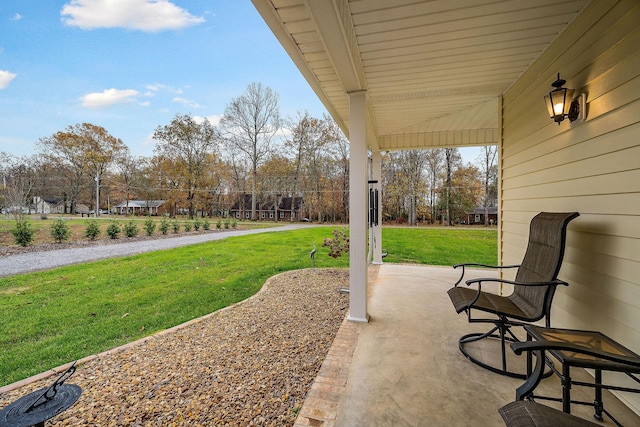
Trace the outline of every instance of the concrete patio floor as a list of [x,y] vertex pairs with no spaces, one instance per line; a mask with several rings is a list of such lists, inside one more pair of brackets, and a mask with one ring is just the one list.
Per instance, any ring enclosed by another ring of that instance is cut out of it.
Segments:
[[[486,330],[486,325],[468,323],[465,314],[456,315],[446,292],[460,273],[449,267],[438,267],[385,264],[371,267],[368,311],[371,317],[369,324],[357,324],[345,322],[297,420],[296,426],[354,427],[389,426],[504,426],[497,409],[515,399],[515,390],[523,381],[492,373],[471,363],[458,351],[458,337],[464,334]],[[640,418],[610,393],[604,392],[605,407],[625,426],[640,425]],[[541,383],[537,390],[541,395],[560,396],[560,381],[553,375]],[[592,407],[573,404],[571,413],[594,422]],[[593,401],[593,390],[582,387],[573,387],[572,399]],[[476,349],[491,358],[499,347],[485,346]],[[586,371],[576,369],[571,372],[574,378],[587,380],[591,377]],[[475,269],[468,277],[486,277],[491,273]],[[547,405],[559,408],[559,403],[539,400]],[[523,363],[524,357],[514,357],[513,363]],[[615,425],[606,416],[602,425]]]

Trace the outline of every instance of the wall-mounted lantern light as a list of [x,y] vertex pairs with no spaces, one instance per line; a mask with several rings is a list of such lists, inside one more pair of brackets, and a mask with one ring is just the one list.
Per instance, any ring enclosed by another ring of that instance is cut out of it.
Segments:
[[563,87],[566,81],[560,78],[560,74],[558,72],[558,79],[551,84],[555,89],[544,96],[550,117],[558,124],[566,118],[573,122],[579,119],[584,120],[585,106],[585,101],[586,95],[582,94],[577,99],[572,99],[576,90]]

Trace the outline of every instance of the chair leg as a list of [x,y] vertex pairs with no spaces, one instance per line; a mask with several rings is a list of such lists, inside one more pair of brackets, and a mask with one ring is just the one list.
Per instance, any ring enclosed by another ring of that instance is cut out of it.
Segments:
[[[516,336],[510,331],[510,325],[501,323],[495,325],[492,329],[484,333],[473,333],[462,336],[459,340],[459,348],[463,355],[473,363],[492,372],[514,378],[522,379],[526,379],[527,373],[522,373],[510,371],[507,366],[507,361],[506,346],[508,342],[519,342]],[[501,354],[500,368],[485,363],[473,356],[465,349],[465,345],[471,343],[479,341],[486,338],[500,340]]]

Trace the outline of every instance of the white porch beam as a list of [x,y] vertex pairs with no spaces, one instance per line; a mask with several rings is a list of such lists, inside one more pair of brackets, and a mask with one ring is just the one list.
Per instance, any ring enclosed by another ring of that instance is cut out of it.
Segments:
[[367,280],[368,256],[367,239],[368,177],[368,161],[366,139],[366,122],[367,118],[366,105],[366,91],[361,91],[349,93],[350,107],[349,133],[350,149],[349,193],[350,261],[350,309],[349,320],[356,322],[368,322],[367,303]]

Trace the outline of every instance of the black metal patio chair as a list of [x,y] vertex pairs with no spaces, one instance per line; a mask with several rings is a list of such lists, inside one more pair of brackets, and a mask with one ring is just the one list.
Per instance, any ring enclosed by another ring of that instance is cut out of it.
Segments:
[[[458,264],[453,268],[462,268],[461,276],[448,293],[457,313],[466,312],[470,323],[490,323],[494,326],[487,332],[473,333],[462,336],[459,340],[460,351],[472,362],[488,370],[512,377],[525,379],[526,374],[513,371],[508,369],[505,343],[519,341],[510,328],[545,319],[546,327],[550,327],[550,314],[552,301],[557,285],[569,285],[565,282],[557,279],[564,255],[566,238],[566,229],[569,222],[580,215],[576,212],[562,213],[540,212],[531,221],[527,248],[522,263],[518,265],[495,266],[473,263]],[[488,338],[501,340],[501,366],[490,365],[473,356],[464,348],[467,344]],[[515,280],[492,278],[471,279],[465,282],[467,286],[461,286],[465,273],[465,267],[481,267],[497,269],[517,268]],[[486,283],[499,283],[513,285],[513,291],[509,296],[505,296],[483,291],[481,286]],[[496,317],[480,318],[471,317],[476,311],[488,313]]]
[[[621,355],[572,343],[541,340],[515,343],[510,344],[516,355],[526,351],[532,352],[536,359],[536,367],[524,383],[516,389],[516,401],[502,407],[498,410],[507,427],[555,427],[559,426],[568,427],[601,426],[557,409],[530,400],[533,392],[544,376],[545,351],[554,350],[566,351],[614,363],[636,371],[640,369],[640,359]],[[615,424],[620,425],[608,412]]]

